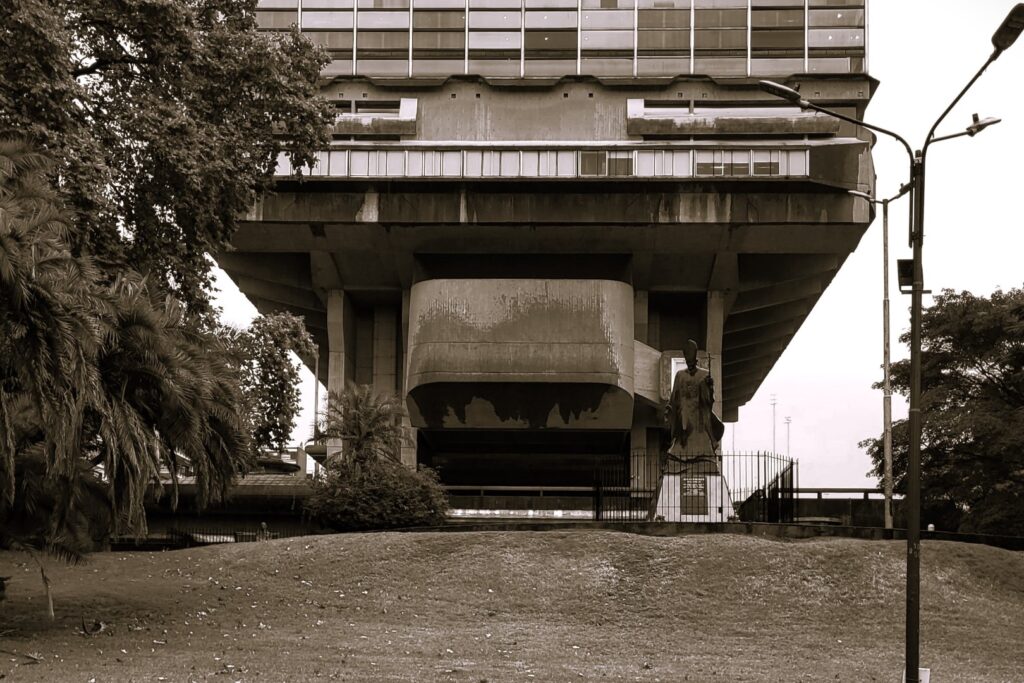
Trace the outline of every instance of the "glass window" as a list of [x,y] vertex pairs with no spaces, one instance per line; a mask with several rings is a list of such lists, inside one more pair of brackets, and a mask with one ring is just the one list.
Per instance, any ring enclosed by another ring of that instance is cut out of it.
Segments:
[[353,13],[351,10],[342,12],[320,11],[306,11],[304,10],[302,14],[302,29],[320,29],[351,30],[353,25]]
[[624,176],[633,176],[633,151],[613,151],[608,153],[608,175],[621,177]]
[[421,8],[426,9],[465,9],[465,4],[464,0],[413,0],[413,6],[417,9]]
[[577,11],[527,11],[525,19],[525,28],[530,29],[554,30],[557,29],[575,29],[577,25]]
[[582,27],[585,29],[628,29],[632,30],[633,24],[633,12],[629,11],[615,10],[611,11],[605,10],[588,10],[583,13],[582,18]]
[[[688,177],[692,175],[691,156],[691,151],[687,150],[676,150],[671,152],[672,158],[672,168],[671,175],[678,177]],[[670,153],[666,151],[666,156]]]
[[408,29],[409,25],[409,13],[406,11],[390,11],[384,12],[359,10],[357,20],[359,29]]
[[483,50],[506,50],[513,49],[518,50],[521,43],[521,38],[520,33],[504,32],[469,32],[469,48]]
[[470,29],[520,29],[521,15],[519,12],[498,11],[470,11],[469,24]]
[[592,51],[604,51],[608,50],[619,51],[631,51],[633,43],[633,36],[632,31],[617,31],[613,30],[603,31],[585,31],[582,31],[582,46],[583,50]]
[[257,3],[257,9],[295,9],[298,5],[298,0],[259,0]]
[[348,151],[345,150],[329,151],[329,167],[331,176],[348,176]]
[[576,151],[557,151],[557,158],[556,162],[557,168],[557,175],[560,177],[575,177],[577,173]]
[[607,152],[603,151],[580,151],[580,176],[603,176],[607,174]]
[[311,10],[324,10],[351,9],[354,5],[354,0],[304,0],[302,6],[303,12]]
[[445,177],[458,177],[462,175],[462,151],[445,151],[440,153],[441,159],[441,175]]
[[750,151],[733,150],[725,152],[726,174],[732,176],[746,176],[750,175]]
[[767,176],[778,175],[778,163],[772,161],[771,150],[755,150],[752,152],[753,164],[753,176]]
[[520,175],[520,153],[517,151],[502,151],[500,154],[500,175],[504,177],[516,177]]
[[350,153],[350,174],[353,176],[369,176],[369,151],[363,150],[352,150]]
[[804,150],[792,150],[787,153],[788,161],[788,174],[791,176],[804,176],[808,175],[807,160],[807,152]]

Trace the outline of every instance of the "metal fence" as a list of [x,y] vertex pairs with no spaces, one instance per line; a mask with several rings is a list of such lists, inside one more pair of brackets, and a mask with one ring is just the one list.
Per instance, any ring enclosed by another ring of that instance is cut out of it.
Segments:
[[727,454],[692,464],[664,458],[651,462],[644,453],[635,453],[629,462],[603,466],[596,471],[593,498],[593,519],[607,521],[742,522],[793,522],[795,515],[795,492],[799,488],[798,464],[788,457],[767,453]]

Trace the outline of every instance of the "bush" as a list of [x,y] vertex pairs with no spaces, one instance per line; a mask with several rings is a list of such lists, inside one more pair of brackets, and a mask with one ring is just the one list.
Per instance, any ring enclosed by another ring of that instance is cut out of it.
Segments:
[[433,470],[413,471],[393,460],[376,458],[360,462],[353,459],[332,463],[326,473],[315,480],[313,493],[306,503],[306,509],[312,517],[326,526],[339,531],[357,531],[437,524],[443,523],[448,505],[447,496]]

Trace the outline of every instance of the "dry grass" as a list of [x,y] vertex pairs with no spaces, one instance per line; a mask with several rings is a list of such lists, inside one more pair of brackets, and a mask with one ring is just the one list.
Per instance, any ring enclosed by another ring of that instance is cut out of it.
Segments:
[[[694,681],[898,681],[902,654],[904,543],[836,539],[792,542],[726,535],[655,538],[596,531],[548,532],[369,534],[312,537],[161,553],[99,554],[82,567],[53,569],[57,623],[48,623],[38,574],[21,554],[0,553],[0,575],[15,575],[0,609],[0,672],[17,681],[196,680],[501,681]],[[923,662],[940,681],[1024,681],[1024,555],[982,546],[927,542],[923,554]],[[81,635],[81,617],[107,624],[98,636]],[[38,662],[11,653],[32,653]]]

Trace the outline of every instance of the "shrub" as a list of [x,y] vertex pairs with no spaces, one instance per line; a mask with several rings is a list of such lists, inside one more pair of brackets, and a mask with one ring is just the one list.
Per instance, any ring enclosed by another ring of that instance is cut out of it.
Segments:
[[400,463],[400,449],[405,438],[402,422],[404,411],[401,399],[394,394],[378,394],[369,386],[349,385],[344,393],[331,392],[323,434],[344,441],[344,456],[328,459],[325,473],[314,480],[314,491],[306,503],[307,512],[322,524],[342,532],[438,524],[443,522],[448,507],[447,496],[435,473],[430,470],[412,471]]
[[377,458],[361,462],[351,459],[343,460],[329,465],[326,472],[314,481],[314,490],[305,505],[311,516],[326,526],[341,531],[356,531],[439,524],[444,522],[448,504],[446,494],[433,470],[413,471],[393,460]]

